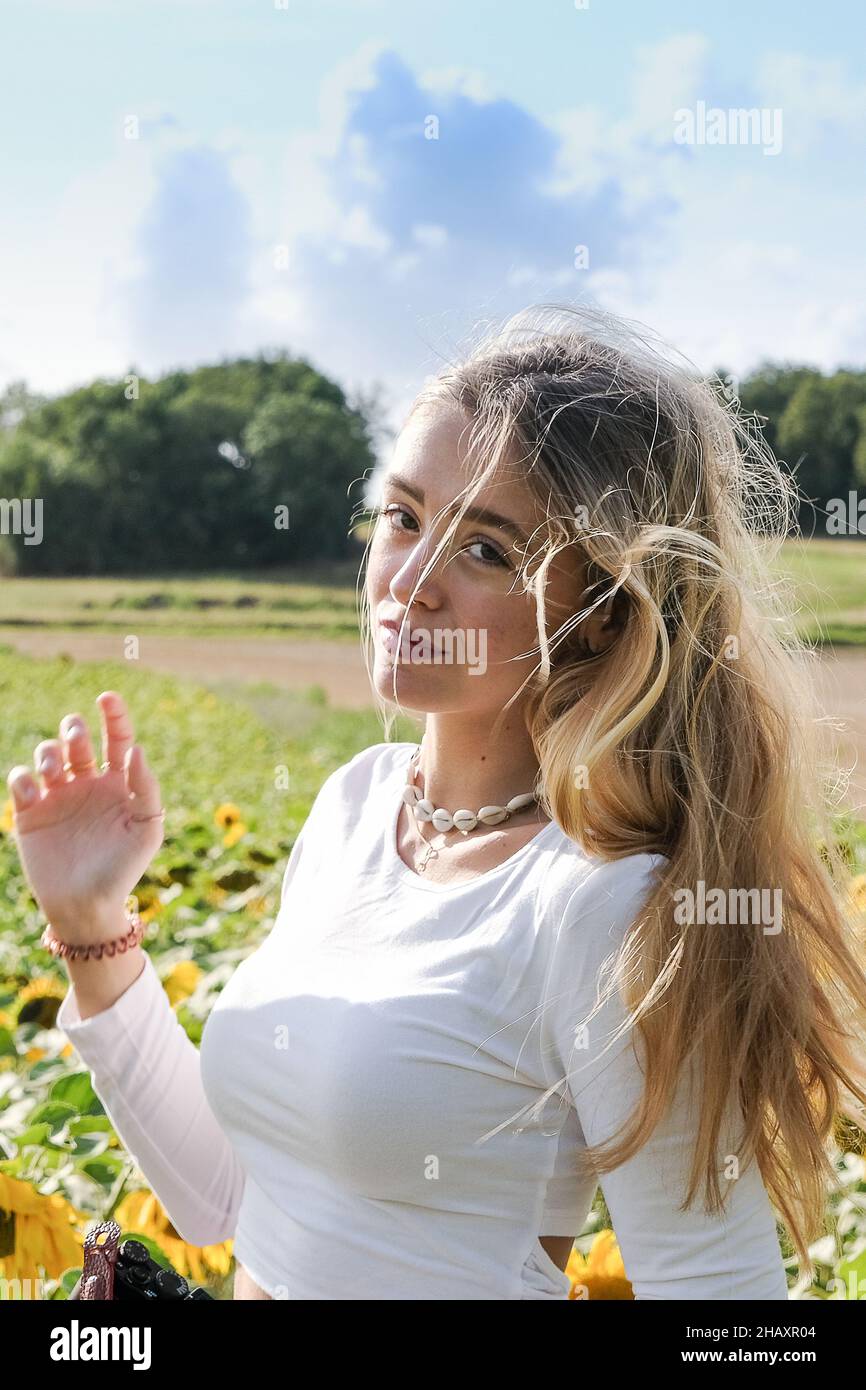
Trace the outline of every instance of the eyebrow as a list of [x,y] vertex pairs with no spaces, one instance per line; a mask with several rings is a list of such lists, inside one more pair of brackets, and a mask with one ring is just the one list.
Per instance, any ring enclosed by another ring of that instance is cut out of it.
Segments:
[[[490,510],[469,505],[465,510],[464,514],[467,518],[505,532],[523,543],[528,545],[528,538],[521,528],[512,520]],[[424,501],[424,491],[400,475],[392,472],[384,476],[382,486],[391,486],[407,493],[423,505]],[[452,504],[444,510],[450,515],[458,510],[457,504]]]

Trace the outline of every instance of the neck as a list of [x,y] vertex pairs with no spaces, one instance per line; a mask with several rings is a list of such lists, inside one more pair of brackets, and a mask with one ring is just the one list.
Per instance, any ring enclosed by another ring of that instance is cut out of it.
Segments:
[[497,732],[492,732],[490,715],[468,716],[464,714],[432,714],[427,717],[417,783],[437,806],[453,811],[459,809],[476,810],[487,804],[504,804],[514,796],[532,790],[538,770],[538,762],[519,710],[502,719]]

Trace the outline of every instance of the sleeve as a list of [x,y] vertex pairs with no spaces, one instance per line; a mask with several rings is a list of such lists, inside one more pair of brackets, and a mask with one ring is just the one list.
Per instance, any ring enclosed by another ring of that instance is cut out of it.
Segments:
[[63,1030],[91,1072],[93,1085],[115,1129],[184,1240],[195,1246],[213,1245],[233,1236],[245,1177],[230,1143],[210,1110],[201,1079],[199,1052],[178,1020],[149,953],[143,951],[144,965],[140,974],[111,1007],[81,1021],[73,988],[67,993],[58,1012],[56,1026]]
[[[178,1020],[149,953],[143,949],[144,966],[138,977],[109,1008],[81,1020],[73,987],[69,989],[58,1011],[55,1025],[65,1033],[91,1073],[93,1085],[115,1129],[184,1240],[197,1247],[219,1243],[234,1236],[245,1180],[238,1158],[210,1108],[202,1081],[199,1051]],[[281,906],[303,853],[304,825],[293,846],[282,882]]]
[[[699,1119],[690,1092],[685,1067],[673,1103],[644,1146],[629,1160],[598,1178],[636,1300],[788,1300],[788,1291],[774,1214],[756,1162],[750,1163],[733,1182],[721,1214],[705,1213],[701,1186],[689,1210],[681,1212]],[[617,993],[582,1027],[608,982],[598,976],[603,962],[617,950],[653,886],[654,871],[664,856],[641,854],[598,866],[580,886],[559,926],[548,975],[543,1021],[544,1044],[575,1112],[582,1144],[593,1145],[608,1141],[634,1110],[644,1087],[639,1033],[630,1027],[614,1044],[611,1040],[628,1015]],[[735,1152],[735,1128],[731,1109],[719,1156],[720,1175],[728,1155]]]

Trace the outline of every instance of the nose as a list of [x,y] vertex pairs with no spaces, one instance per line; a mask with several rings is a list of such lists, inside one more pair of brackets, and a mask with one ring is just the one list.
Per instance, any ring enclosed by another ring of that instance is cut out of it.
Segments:
[[432,610],[438,608],[442,602],[441,556],[431,573],[418,583],[434,549],[422,535],[400,567],[391,577],[389,584],[390,595],[396,604],[408,609],[411,600],[413,604],[420,605]]

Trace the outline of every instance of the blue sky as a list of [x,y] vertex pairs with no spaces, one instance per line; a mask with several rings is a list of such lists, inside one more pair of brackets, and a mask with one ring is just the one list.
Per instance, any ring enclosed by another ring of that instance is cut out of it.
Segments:
[[[440,0],[434,5],[381,0],[174,0],[3,0],[0,12],[3,208],[0,229],[0,385],[17,378],[51,392],[135,367],[147,373],[280,346],[304,355],[352,389],[382,382],[396,419],[430,371],[471,343],[474,332],[533,302],[586,298],[649,324],[703,367],[745,372],[764,357],[861,366],[866,358],[866,63],[866,6],[835,0],[816,6],[737,0],[699,6],[679,0],[536,1]],[[781,112],[781,146],[775,155],[755,141],[683,144],[674,139],[675,113],[701,107]]]

